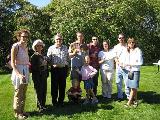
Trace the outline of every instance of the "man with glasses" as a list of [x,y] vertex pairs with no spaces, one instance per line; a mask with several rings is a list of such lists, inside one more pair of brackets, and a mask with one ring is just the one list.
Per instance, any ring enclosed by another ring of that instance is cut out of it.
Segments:
[[124,33],[123,35],[122,33],[118,35],[118,39],[119,43],[113,47],[115,48],[113,49],[116,57],[115,59],[116,65],[116,81],[118,94],[117,98],[120,100],[124,99],[123,98],[123,93],[122,89],[123,83],[122,81],[124,80],[125,88],[125,93],[128,99],[129,97],[129,88],[127,87],[128,85],[127,86],[128,82],[128,78],[127,71],[125,70],[123,65],[125,56],[123,56],[123,54],[127,49],[127,44],[125,42],[125,38]]
[[[48,50],[47,55],[49,57],[51,68],[51,88],[52,104],[55,106],[63,106],[63,104],[65,96],[66,81],[68,68],[68,51],[67,46],[63,45],[62,44],[62,40],[63,42],[62,36],[60,34],[56,34],[54,38],[55,41],[54,45],[50,46]],[[59,92],[59,96],[58,94]]]
[[98,83],[99,69],[98,54],[100,50],[99,42],[97,37],[95,35],[94,37],[93,35],[92,40],[88,45],[89,50],[90,64],[90,65],[95,68],[98,72],[96,74],[93,78],[94,88],[93,86],[93,91],[96,96],[97,94],[97,89]]

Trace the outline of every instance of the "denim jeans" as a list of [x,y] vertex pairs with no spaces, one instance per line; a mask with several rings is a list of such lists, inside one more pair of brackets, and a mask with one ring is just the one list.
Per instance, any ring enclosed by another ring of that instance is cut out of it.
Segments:
[[116,71],[116,82],[117,86],[118,96],[117,97],[121,99],[123,98],[123,89],[122,91],[123,87],[122,89],[123,85],[123,79],[124,81],[125,89],[125,93],[127,97],[128,98],[129,98],[130,90],[128,86],[129,83],[127,82],[129,82],[128,77],[128,70],[124,69],[123,69],[119,66],[117,66]]

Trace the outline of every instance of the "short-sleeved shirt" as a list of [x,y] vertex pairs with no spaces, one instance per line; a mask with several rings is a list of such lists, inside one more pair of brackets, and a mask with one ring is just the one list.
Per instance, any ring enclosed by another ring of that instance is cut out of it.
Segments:
[[98,55],[98,56],[101,60],[103,59],[106,61],[100,65],[100,68],[106,70],[113,70],[114,68],[114,55],[112,50],[111,50],[107,52],[103,51],[100,51]]
[[48,50],[47,55],[49,58],[50,63],[53,65],[55,64],[59,64],[63,66],[68,65],[68,59],[69,59],[68,55],[68,51],[67,46],[63,45],[60,47],[56,47],[55,45],[51,45],[53,46],[50,46]]

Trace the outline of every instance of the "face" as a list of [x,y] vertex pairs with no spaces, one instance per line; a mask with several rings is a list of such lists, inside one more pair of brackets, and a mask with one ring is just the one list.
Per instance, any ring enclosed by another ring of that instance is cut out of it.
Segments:
[[43,45],[39,45],[41,44],[35,46],[37,51],[42,51],[43,49]]
[[88,65],[89,65],[90,61],[90,60],[89,56],[86,56],[85,59],[85,64]]
[[103,46],[104,50],[108,50],[109,46],[107,42],[103,42]]
[[55,38],[55,44],[56,44],[60,46],[62,43],[62,38],[60,36],[56,35]]
[[119,43],[124,43],[124,35],[120,34],[118,37]]
[[92,37],[92,42],[95,46],[96,45],[98,44],[98,38],[96,37]]
[[130,41],[129,43],[128,41],[128,47],[132,49],[134,48],[135,44],[135,42],[134,41]]
[[82,33],[77,33],[77,39],[81,44],[83,41],[84,37]]
[[24,32],[22,33],[21,33],[20,37],[20,41],[24,42],[28,42],[28,37],[29,37],[28,33]]

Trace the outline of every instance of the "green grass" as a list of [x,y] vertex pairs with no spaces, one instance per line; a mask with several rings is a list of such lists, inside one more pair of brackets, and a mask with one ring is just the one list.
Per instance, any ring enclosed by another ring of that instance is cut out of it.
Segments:
[[[93,105],[81,106],[83,105],[73,105],[68,103],[68,100],[66,96],[65,101],[65,106],[62,108],[51,107],[50,84],[50,76],[48,79],[48,84],[47,101],[48,111],[47,111],[43,114],[42,115],[37,112],[35,94],[33,87],[33,83],[31,82],[28,87],[26,102],[26,111],[30,113],[30,117],[27,119],[32,120],[69,120],[67,119],[74,120],[79,120],[77,119],[86,120],[106,120],[104,119],[111,120],[160,120],[159,116],[160,114],[160,73],[156,74],[156,70],[157,70],[156,66],[143,66],[141,69],[141,75],[139,93],[138,91],[139,106],[136,108],[127,109],[123,106],[127,101],[125,100],[121,102],[116,101],[116,91],[115,78],[113,81],[113,99],[109,101],[103,99],[101,95],[101,80],[99,79],[98,93],[99,103],[99,104],[95,106]],[[10,80],[10,74],[1,74],[0,77],[0,120],[15,120],[12,107],[13,99],[13,87]],[[68,90],[71,84],[69,78],[67,80],[67,86],[66,90]],[[84,89],[83,91],[83,97],[85,94]],[[81,85],[82,89],[83,87],[83,82]]]

